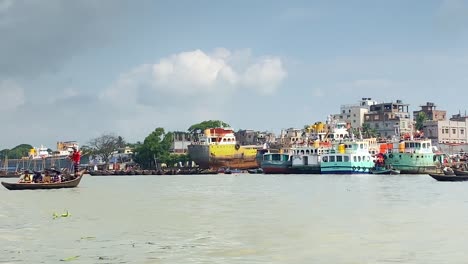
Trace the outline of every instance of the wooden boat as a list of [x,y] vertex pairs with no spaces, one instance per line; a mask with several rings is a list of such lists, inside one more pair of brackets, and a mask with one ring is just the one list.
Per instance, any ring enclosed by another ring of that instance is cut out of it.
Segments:
[[73,188],[78,186],[82,178],[85,171],[86,170],[81,170],[83,171],[78,172],[76,177],[70,180],[57,183],[15,183],[1,182],[2,185],[6,188],[10,190],[27,190],[48,189]]
[[371,168],[369,171],[370,174],[376,174],[391,175],[395,175],[400,174],[400,170],[395,169],[391,168]]
[[458,176],[468,176],[468,171],[464,171],[455,169],[454,172],[455,175]]
[[433,174],[429,174],[430,176],[438,181],[468,181],[468,175],[464,176],[450,175],[446,175],[442,173],[437,173]]

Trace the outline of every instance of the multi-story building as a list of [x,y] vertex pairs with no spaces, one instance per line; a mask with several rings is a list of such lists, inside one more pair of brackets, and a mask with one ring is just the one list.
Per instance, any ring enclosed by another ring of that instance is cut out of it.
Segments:
[[240,130],[236,132],[235,131],[236,142],[241,145],[256,145],[257,137],[257,132],[253,130],[247,129],[243,130]]
[[177,131],[179,132],[173,132],[173,142],[170,148],[170,152],[178,154],[183,154],[187,153],[188,149],[188,145],[190,145],[192,141],[192,135],[189,133],[185,132],[181,132]]
[[426,102],[426,105],[421,105],[421,110],[415,111],[413,111],[413,118],[415,122],[416,120],[416,119],[421,112],[425,113],[427,120],[439,121],[443,121],[446,120],[446,111],[442,110],[436,110],[436,106],[434,103],[430,102]]
[[340,113],[333,115],[333,119],[346,122],[352,128],[357,128],[361,127],[364,121],[364,117],[369,111],[371,106],[378,103],[370,98],[362,98],[358,104],[341,105],[340,109]]
[[396,100],[396,102],[375,104],[370,106],[370,112],[364,115],[364,122],[368,124],[371,129],[375,129],[378,134],[382,137],[389,138],[395,136],[399,137],[399,136],[407,133],[411,133],[412,129],[412,122],[410,118],[409,109],[409,104],[405,104],[400,100]]
[[432,140],[433,145],[444,144],[464,144],[468,143],[468,133],[467,135],[468,127],[468,117],[458,114],[453,116],[447,121],[439,121],[431,120],[424,122],[424,126],[423,131],[426,137]]
[[261,132],[248,129],[246,130],[240,130],[236,132],[235,131],[236,142],[241,145],[262,145],[269,142],[269,143],[274,142],[275,138],[275,135],[269,132]]

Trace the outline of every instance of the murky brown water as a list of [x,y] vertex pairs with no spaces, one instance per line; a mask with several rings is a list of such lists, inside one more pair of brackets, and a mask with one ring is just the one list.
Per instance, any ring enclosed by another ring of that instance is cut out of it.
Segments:
[[[468,235],[468,183],[439,183],[426,175],[399,176],[351,175],[246,175],[103,177],[86,176],[77,189],[33,191],[9,191],[4,188],[0,189],[0,263],[64,263],[61,258],[73,263],[290,263],[467,263],[465,248]],[[53,213],[64,213],[68,209],[70,217],[53,219]]]

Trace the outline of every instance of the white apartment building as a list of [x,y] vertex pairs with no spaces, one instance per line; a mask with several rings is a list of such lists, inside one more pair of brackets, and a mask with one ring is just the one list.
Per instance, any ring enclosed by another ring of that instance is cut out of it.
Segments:
[[343,121],[349,124],[351,128],[357,128],[361,127],[364,122],[364,117],[369,111],[371,105],[376,105],[377,101],[373,100],[370,98],[362,98],[358,104],[341,105],[340,109],[340,113],[333,115],[333,118],[340,121]]

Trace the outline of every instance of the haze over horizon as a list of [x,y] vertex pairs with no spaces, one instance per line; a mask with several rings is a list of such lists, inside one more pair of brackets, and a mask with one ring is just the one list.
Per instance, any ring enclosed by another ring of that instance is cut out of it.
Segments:
[[94,0],[71,1],[0,0],[0,121],[3,127],[0,139],[0,149],[11,148],[23,143],[54,148],[57,141],[76,140],[82,145],[104,133],[113,133],[123,137],[129,142],[141,141],[157,127],[185,132],[190,125],[206,120],[219,119],[228,123],[235,129],[249,129],[275,131],[326,120],[327,115],[338,113],[341,104],[356,104],[363,96],[384,102],[400,100],[409,104],[411,113],[427,102],[433,102],[450,116],[467,110],[466,97],[468,76],[468,0],[388,1],[220,1],[162,1]]

